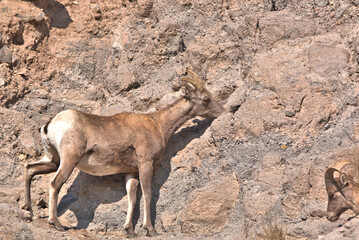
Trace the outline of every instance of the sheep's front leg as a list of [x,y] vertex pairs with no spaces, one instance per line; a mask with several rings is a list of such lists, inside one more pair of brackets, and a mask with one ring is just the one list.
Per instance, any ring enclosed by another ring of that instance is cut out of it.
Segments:
[[138,182],[139,182],[138,178],[139,177],[134,174],[126,174],[125,178],[126,180],[126,189],[128,197],[128,210],[125,223],[124,225],[124,229],[126,232],[127,236],[131,237],[135,235],[133,227],[133,215],[136,202],[137,198],[137,192]]
[[143,228],[147,230],[147,235],[149,236],[153,236],[158,235],[158,234],[153,226],[151,222],[151,216],[150,212],[151,200],[152,195],[151,190],[153,171],[153,165],[151,161],[147,162],[145,162],[140,165],[139,172],[141,188],[143,193],[144,201],[144,215]]

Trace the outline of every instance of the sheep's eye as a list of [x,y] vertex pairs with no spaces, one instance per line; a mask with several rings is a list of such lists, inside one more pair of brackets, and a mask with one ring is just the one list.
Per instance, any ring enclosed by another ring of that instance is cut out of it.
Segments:
[[208,105],[210,103],[211,99],[207,97],[203,99],[203,103],[204,105]]
[[344,187],[348,187],[349,186],[349,182],[346,182],[344,186]]

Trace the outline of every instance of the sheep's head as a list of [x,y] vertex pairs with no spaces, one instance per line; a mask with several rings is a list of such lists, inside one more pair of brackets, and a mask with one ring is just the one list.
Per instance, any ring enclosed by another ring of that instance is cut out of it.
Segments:
[[215,119],[226,110],[217,102],[209,91],[205,88],[203,80],[198,77],[193,71],[187,70],[187,73],[189,76],[182,77],[181,80],[182,83],[185,88],[185,92],[186,96],[190,101],[194,103],[194,106],[191,114],[195,116],[200,116],[211,119]]
[[342,213],[349,209],[353,210],[355,214],[359,214],[359,172],[358,167],[354,164],[347,161],[339,163],[334,167],[328,168],[325,174],[325,178],[326,188],[328,196],[327,217],[330,221],[334,222],[339,218]]

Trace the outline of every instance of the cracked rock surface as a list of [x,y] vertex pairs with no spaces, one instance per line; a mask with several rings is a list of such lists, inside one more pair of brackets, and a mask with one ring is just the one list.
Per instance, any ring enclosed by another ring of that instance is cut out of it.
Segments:
[[[173,1],[38,0],[34,1],[0,0],[0,239],[117,239],[123,237],[122,231],[127,209],[127,201],[123,175],[96,177],[75,170],[60,192],[58,212],[62,223],[73,228],[65,232],[60,232],[50,227],[45,220],[48,215],[48,183],[53,175],[35,176],[32,185],[32,201],[34,220],[30,223],[28,213],[20,210],[23,199],[22,176],[24,163],[31,162],[39,158],[42,151],[38,129],[60,111],[69,108],[97,114],[109,115],[124,111],[151,112],[170,104],[181,96],[179,79],[189,66],[204,79],[208,88],[228,111],[212,122],[199,118],[189,120],[171,139],[163,162],[156,171],[153,183],[152,218],[156,229],[161,235],[153,239],[251,239],[267,221],[275,221],[285,227],[287,239],[356,239],[359,221],[349,210],[334,224],[326,219],[327,196],[323,177],[326,168],[335,162],[336,153],[356,146],[359,139],[359,115],[358,106],[359,84],[359,16],[358,1],[343,0],[331,1],[293,0],[261,1],[257,0]],[[139,190],[134,220],[137,238],[146,238],[142,229],[143,201]]]

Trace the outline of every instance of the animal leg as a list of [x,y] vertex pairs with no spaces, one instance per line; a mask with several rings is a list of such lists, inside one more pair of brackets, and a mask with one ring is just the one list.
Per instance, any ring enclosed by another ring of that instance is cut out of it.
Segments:
[[61,224],[57,217],[57,210],[58,194],[62,186],[66,181],[67,180],[78,163],[80,159],[77,154],[70,155],[68,154],[62,157],[61,158],[61,163],[56,173],[50,182],[49,199],[49,217],[48,222],[56,227],[56,229],[61,230],[65,230]]
[[139,183],[138,177],[134,174],[126,174],[125,178],[126,180],[126,189],[128,197],[128,210],[125,223],[124,228],[128,236],[135,236],[134,230],[133,227],[133,215],[136,202],[137,198],[137,191],[138,181]]
[[32,212],[31,205],[31,192],[30,194],[31,182],[33,176],[40,174],[45,174],[49,173],[54,172],[57,170],[58,166],[59,165],[52,161],[52,156],[50,157],[46,155],[42,158],[42,159],[34,163],[26,163],[24,166],[24,181],[25,199],[24,204],[22,208],[31,212]]
[[143,228],[147,230],[147,235],[150,236],[158,235],[158,234],[152,224],[151,221],[150,207],[151,205],[152,191],[151,187],[152,187],[153,166],[152,162],[146,162],[141,165],[139,169],[140,183],[144,198],[144,215]]

